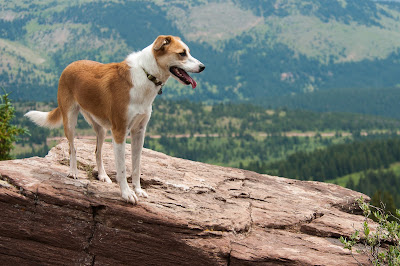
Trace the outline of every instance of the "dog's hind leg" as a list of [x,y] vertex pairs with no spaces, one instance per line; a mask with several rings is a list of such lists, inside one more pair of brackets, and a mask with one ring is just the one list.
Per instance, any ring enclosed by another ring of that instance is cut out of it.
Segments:
[[67,137],[69,144],[70,164],[70,168],[68,176],[76,179],[77,177],[77,167],[76,150],[74,145],[75,127],[77,122],[77,118],[79,113],[79,107],[75,105],[71,105],[67,111],[63,113],[63,120],[65,136]]
[[94,119],[89,113],[82,109],[81,108],[81,113],[84,117],[87,122],[92,126],[95,132],[97,137],[96,144],[96,152],[95,150],[96,157],[96,161],[98,172],[98,179],[103,182],[112,183],[111,179],[108,176],[105,171],[103,162],[102,157],[102,148],[106,135],[107,130],[94,120]]
[[105,171],[102,158],[102,148],[106,135],[107,130],[100,125],[95,122],[93,122],[93,127],[95,131],[97,136],[96,149],[96,161],[98,169],[98,179],[103,182],[112,183],[111,179],[108,176]]

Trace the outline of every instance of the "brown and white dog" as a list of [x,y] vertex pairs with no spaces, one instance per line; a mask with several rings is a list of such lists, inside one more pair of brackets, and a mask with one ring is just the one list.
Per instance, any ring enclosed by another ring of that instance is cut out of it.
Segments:
[[[123,62],[105,64],[86,60],[76,61],[67,66],[61,75],[58,87],[58,107],[50,112],[30,111],[25,115],[39,125],[52,128],[63,125],[65,134],[69,142],[70,164],[69,176],[77,179],[77,169],[76,150],[74,146],[74,137],[77,118],[80,111],[93,128],[97,134],[96,159],[99,180],[109,183],[112,182],[104,170],[102,158],[102,146],[108,129],[111,129],[117,174],[116,178],[120,186],[122,198],[129,202],[134,203],[139,202],[137,196],[147,197],[147,193],[140,186],[140,162],[146,127],[151,115],[153,101],[170,76],[187,85],[191,84],[194,89],[197,84],[186,72],[198,73],[204,70],[205,66],[191,55],[188,47],[179,37],[169,36],[159,36],[153,43],[141,51],[132,53]],[[125,155],[125,147],[126,137],[130,131],[131,137],[132,163],[132,177],[133,191],[129,187],[126,176]]]

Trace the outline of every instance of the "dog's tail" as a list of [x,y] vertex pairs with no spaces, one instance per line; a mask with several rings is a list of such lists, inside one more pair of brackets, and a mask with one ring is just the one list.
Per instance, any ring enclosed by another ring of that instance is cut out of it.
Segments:
[[57,107],[57,108],[49,112],[33,111],[29,111],[29,112],[25,114],[25,116],[32,120],[32,121],[38,125],[43,127],[54,128],[61,126],[63,121],[61,111],[59,107]]

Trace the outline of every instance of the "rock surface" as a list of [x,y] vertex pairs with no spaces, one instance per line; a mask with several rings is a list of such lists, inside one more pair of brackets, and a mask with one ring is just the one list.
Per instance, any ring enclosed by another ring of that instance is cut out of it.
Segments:
[[[332,184],[300,181],[265,175],[243,170],[216,166],[171,157],[161,153],[143,149],[141,182],[149,195],[148,199],[141,198],[137,206],[123,202],[118,186],[115,182],[115,170],[111,143],[104,144],[104,158],[106,171],[114,182],[109,184],[95,180],[95,142],[77,139],[76,143],[79,168],[79,180],[68,179],[68,146],[66,140],[53,148],[45,158],[33,158],[0,162],[0,202],[1,206],[0,227],[0,265],[34,264],[75,265],[270,265],[282,264],[293,265],[358,265],[349,251],[342,248],[339,237],[352,235],[354,228],[362,228],[363,216],[352,214],[356,209],[354,202],[361,194]],[[130,173],[130,145],[127,145],[127,168]],[[366,261],[359,254],[355,256],[360,261]]]

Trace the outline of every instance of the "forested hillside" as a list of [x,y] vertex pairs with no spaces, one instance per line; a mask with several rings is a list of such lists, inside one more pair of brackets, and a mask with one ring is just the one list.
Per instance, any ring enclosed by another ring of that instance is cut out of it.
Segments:
[[400,161],[400,138],[390,138],[388,139],[368,140],[358,141],[351,143],[340,144],[331,146],[325,149],[308,152],[298,152],[289,156],[284,160],[265,165],[261,164],[261,168],[257,171],[266,172],[274,171],[274,174],[291,178],[305,180],[310,180],[323,181],[330,180],[356,172],[359,172],[368,169],[374,169],[387,168],[393,163]]
[[[209,105],[199,102],[192,102],[187,100],[175,101],[157,98],[153,106],[153,112],[147,128],[147,136],[172,137],[179,135],[189,137],[199,135],[212,137],[236,137],[245,136],[254,138],[272,136],[284,137],[288,134],[294,136],[298,134],[304,137],[327,133],[332,137],[353,134],[359,136],[361,132],[365,134],[388,133],[395,132],[400,129],[400,121],[396,119],[385,118],[377,116],[350,113],[328,112],[315,112],[304,110],[294,110],[282,108],[272,109],[267,109],[255,105],[224,103]],[[16,124],[28,127],[32,134],[30,138],[26,139],[26,143],[42,143],[48,136],[63,136],[62,128],[54,130],[50,130],[36,126],[22,115],[29,110],[40,110],[49,111],[58,105],[53,102],[46,103],[40,102],[16,102],[17,116]],[[78,121],[78,135],[95,135],[81,115],[80,115]]]
[[[191,90],[171,80],[166,87],[163,97],[172,99],[187,98],[196,101],[216,102],[223,101],[249,101],[266,106],[278,102],[281,106],[288,105],[285,100],[275,101],[278,96],[289,95],[296,104],[301,105],[303,92],[307,92],[307,98],[319,91],[333,91],[347,87],[349,92],[362,88],[384,89],[395,88],[400,82],[399,70],[400,26],[400,4],[393,2],[378,2],[367,0],[341,1],[337,0],[329,1],[268,0],[264,1],[160,1],[64,1],[52,2],[47,0],[21,1],[0,2],[0,47],[2,54],[0,61],[0,86],[5,87],[14,99],[55,100],[58,78],[62,70],[71,62],[78,59],[90,59],[104,62],[121,61],[131,52],[139,50],[150,44],[158,34],[172,34],[181,36],[191,47],[192,54],[206,64],[207,71],[193,77],[199,81],[197,90]],[[398,98],[390,97],[384,103],[390,106],[398,102]],[[362,101],[372,100],[373,94],[361,94]],[[376,111],[371,109],[369,113],[382,114]],[[333,105],[337,101],[325,103]],[[314,108],[310,104],[303,107]]]
[[282,160],[270,163],[261,161],[248,162],[250,163],[243,168],[254,170],[261,173],[267,173],[302,180],[312,180],[328,182],[339,183],[351,189],[362,192],[373,197],[373,204],[380,207],[380,200],[387,204],[393,214],[395,207],[400,208],[400,195],[399,191],[400,183],[400,172],[397,165],[400,160],[400,139],[397,135],[381,137],[377,139],[365,137],[359,138],[354,142],[332,145],[324,149],[317,149],[313,151],[300,151],[293,154]]

